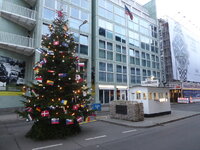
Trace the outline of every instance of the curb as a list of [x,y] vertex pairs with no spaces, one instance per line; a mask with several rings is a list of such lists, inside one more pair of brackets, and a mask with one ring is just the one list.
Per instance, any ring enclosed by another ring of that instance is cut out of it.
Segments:
[[140,125],[142,126],[137,125],[133,125],[121,123],[113,121],[109,121],[108,118],[108,116],[104,116],[105,118],[104,120],[103,118],[101,119],[102,118],[96,119],[103,122],[106,122],[112,124],[124,126],[128,127],[139,128],[149,128],[157,126],[164,126],[162,125],[177,121],[189,118],[196,116],[199,116],[200,114],[200,113],[196,113],[198,114],[195,114],[188,116],[175,119],[169,120],[170,121],[165,121],[161,123],[155,123],[151,125]]

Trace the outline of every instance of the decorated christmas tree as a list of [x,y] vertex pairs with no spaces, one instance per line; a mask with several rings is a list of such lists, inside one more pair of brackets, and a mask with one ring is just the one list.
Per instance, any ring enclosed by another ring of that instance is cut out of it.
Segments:
[[76,46],[73,36],[73,34],[69,32],[67,24],[61,11],[58,11],[58,16],[49,27],[50,34],[43,36],[42,43],[42,47],[41,60],[36,64],[34,68],[35,74],[35,81],[32,85],[27,87],[25,91],[29,91],[24,95],[27,101],[23,101],[25,106],[25,110],[21,112],[17,112],[23,117],[27,118],[27,121],[35,121],[31,129],[27,134],[27,136],[32,138],[41,140],[45,139],[62,138],[80,132],[80,127],[79,123],[84,120],[88,119],[88,117],[92,112],[88,105],[90,101],[90,90],[87,86],[85,80],[82,79],[80,69],[84,64],[79,62],[79,58],[77,57],[75,52]]

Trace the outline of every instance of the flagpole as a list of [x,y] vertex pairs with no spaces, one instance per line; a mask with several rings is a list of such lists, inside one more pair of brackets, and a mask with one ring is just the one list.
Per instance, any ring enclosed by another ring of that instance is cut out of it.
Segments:
[[[127,98],[129,102],[130,98],[130,90],[129,86],[130,86],[129,71],[130,70],[129,67],[129,62],[128,64],[129,60],[129,52],[128,45],[128,41],[126,41],[126,56],[127,60],[126,58],[127,72],[127,95],[128,93]],[[126,18],[125,16],[125,21],[126,23],[125,22],[126,28],[126,39],[128,39],[128,15],[125,14]]]

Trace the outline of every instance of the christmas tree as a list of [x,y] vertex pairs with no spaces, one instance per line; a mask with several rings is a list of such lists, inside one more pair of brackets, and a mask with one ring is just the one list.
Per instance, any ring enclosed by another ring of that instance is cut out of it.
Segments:
[[84,63],[79,63],[79,58],[75,55],[76,44],[73,37],[73,34],[68,31],[67,21],[64,20],[64,16],[62,11],[58,11],[58,16],[49,27],[50,34],[43,36],[42,43],[43,51],[41,55],[41,60],[36,64],[34,68],[36,76],[35,77],[35,81],[30,87],[29,85],[26,91],[28,91],[24,96],[27,101],[23,101],[25,106],[25,110],[17,113],[29,120],[33,120],[34,123],[31,129],[27,134],[27,136],[36,139],[42,140],[46,139],[61,138],[80,132],[80,127],[79,123],[83,120],[86,120],[87,118],[92,112],[89,107],[90,97],[90,93],[85,81],[81,77],[81,73],[79,67],[83,67]]

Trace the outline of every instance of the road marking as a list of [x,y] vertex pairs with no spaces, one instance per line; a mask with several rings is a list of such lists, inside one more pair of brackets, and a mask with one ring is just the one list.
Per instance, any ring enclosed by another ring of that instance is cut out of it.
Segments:
[[60,144],[56,144],[42,147],[34,148],[31,150],[38,150],[45,149],[49,148],[63,145],[61,142]]
[[90,140],[97,139],[105,137],[107,137],[107,135],[101,135],[103,136],[99,136],[90,138],[84,139],[86,140]]
[[138,131],[135,129],[133,130],[124,131],[121,133],[126,133]]

